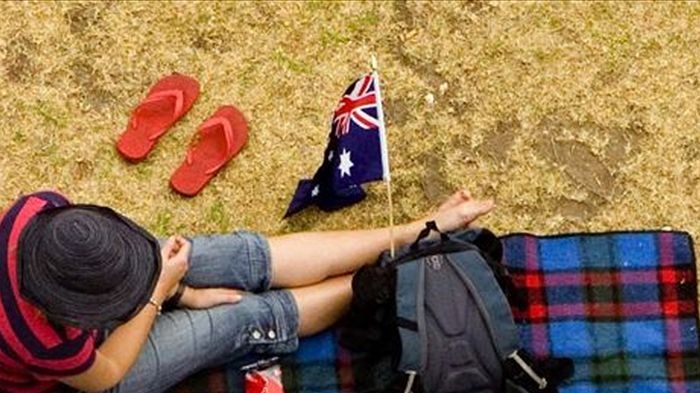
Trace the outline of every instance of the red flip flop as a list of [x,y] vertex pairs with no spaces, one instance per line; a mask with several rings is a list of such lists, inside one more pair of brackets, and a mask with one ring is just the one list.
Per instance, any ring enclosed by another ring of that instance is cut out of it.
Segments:
[[124,158],[130,161],[137,162],[145,159],[153,148],[158,138],[162,136],[170,127],[190,110],[199,94],[199,83],[193,78],[175,73],[160,80],[151,88],[146,97],[133,111],[126,129],[121,135],[117,143],[117,149]]
[[186,159],[173,174],[170,180],[171,187],[178,192],[186,196],[194,196],[199,193],[210,180],[233,158],[238,154],[248,140],[248,127],[246,119],[240,111],[232,106],[222,106],[198,128],[195,140],[187,153]]

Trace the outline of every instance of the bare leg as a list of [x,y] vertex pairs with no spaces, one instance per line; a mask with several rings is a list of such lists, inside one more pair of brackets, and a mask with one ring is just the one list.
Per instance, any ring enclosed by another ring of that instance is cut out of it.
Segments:
[[[350,273],[356,270],[363,265],[374,262],[381,252],[389,248],[389,229],[373,229],[369,230],[318,232],[297,233],[269,239],[272,264],[272,287],[293,287],[317,283],[329,277]],[[408,231],[400,227],[397,231],[397,243],[401,244],[406,242],[409,237]]]
[[351,274],[332,278],[311,286],[296,288],[290,290],[297,304],[299,311],[299,335],[303,337],[315,334],[333,325],[348,309],[352,297],[351,278]]
[[[351,231],[313,232],[292,234],[269,239],[272,264],[272,287],[295,287],[316,283],[330,277],[353,272],[363,265],[374,262],[380,253],[390,247],[389,228]],[[437,212],[421,220],[397,227],[394,234],[397,247],[412,242],[428,220],[435,220],[440,230],[449,231],[468,225],[480,216],[489,212],[494,206],[492,201],[483,201],[473,200],[467,191],[461,191],[456,193],[440,206]]]

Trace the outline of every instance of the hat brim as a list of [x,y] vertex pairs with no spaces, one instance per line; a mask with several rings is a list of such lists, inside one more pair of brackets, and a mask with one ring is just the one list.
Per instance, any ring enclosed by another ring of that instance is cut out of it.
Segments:
[[37,214],[21,232],[18,247],[18,278],[21,295],[46,315],[49,320],[58,324],[88,329],[110,329],[132,318],[147,304],[156,286],[162,266],[159,243],[151,234],[129,219],[109,208],[92,205],[73,205],[48,210]]

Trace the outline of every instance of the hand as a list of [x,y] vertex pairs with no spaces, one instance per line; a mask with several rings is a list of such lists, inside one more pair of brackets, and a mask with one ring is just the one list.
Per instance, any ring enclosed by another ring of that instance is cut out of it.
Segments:
[[462,190],[457,192],[450,197],[439,207],[437,212],[420,221],[422,227],[426,221],[434,220],[441,231],[446,232],[470,226],[475,220],[491,211],[495,206],[493,200],[474,200],[468,190]]
[[218,305],[236,303],[242,299],[242,292],[234,289],[224,288],[196,288],[186,287],[178,306],[195,309],[201,309],[210,308]]
[[184,276],[187,271],[189,263],[189,255],[191,247],[191,243],[181,236],[171,236],[161,250],[162,266],[161,273],[157,283],[154,295],[161,299],[156,299],[161,302],[171,295],[176,289],[178,283]]

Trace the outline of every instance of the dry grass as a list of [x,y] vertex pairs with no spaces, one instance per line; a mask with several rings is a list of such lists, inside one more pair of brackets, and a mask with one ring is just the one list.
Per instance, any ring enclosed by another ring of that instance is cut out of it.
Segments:
[[[499,208],[482,223],[498,232],[527,231],[542,233],[671,227],[700,235],[700,141],[698,103],[700,86],[700,4],[599,3],[262,3],[68,3],[4,3],[0,3],[0,141],[0,202],[4,206],[20,194],[43,188],[58,188],[77,201],[112,205],[158,233],[224,231],[241,226],[273,234],[304,229],[355,228],[386,224],[384,187],[372,184],[367,202],[331,215],[311,210],[287,222],[280,220],[299,178],[313,174],[323,152],[329,113],[347,83],[366,69],[369,52],[377,52],[382,69],[398,219],[403,220],[423,214],[449,191],[465,185],[478,195],[496,197]],[[234,103],[248,115],[252,127],[249,145],[196,199],[184,199],[170,192],[167,180],[180,161],[197,124],[221,104]],[[155,79],[174,70],[198,77],[204,92],[190,114],[164,137],[148,160],[136,166],[121,161],[113,146],[131,111]]]

